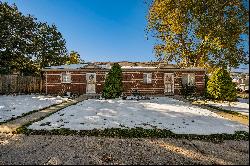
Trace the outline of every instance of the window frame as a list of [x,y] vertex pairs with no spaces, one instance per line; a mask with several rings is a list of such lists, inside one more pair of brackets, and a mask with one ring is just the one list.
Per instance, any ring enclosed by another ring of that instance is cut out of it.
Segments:
[[105,81],[107,79],[108,75],[109,72],[105,72],[104,79]]
[[[187,85],[190,86],[195,86],[195,73],[183,73],[182,80],[182,85],[186,85],[183,83],[183,77],[187,76]],[[192,77],[193,75],[193,82],[191,81],[192,79],[191,80]]]
[[[143,83],[146,84],[152,84],[152,73],[143,73]],[[146,81],[145,83],[144,76],[145,74],[146,76]],[[149,79],[149,75],[151,75],[151,79]],[[149,80],[150,80],[150,81],[149,82]]]
[[[62,73],[61,76],[61,83],[71,83],[72,82],[71,78],[71,74],[69,73]],[[64,77],[65,79],[65,75],[66,77],[67,78],[69,79],[67,80],[66,78],[66,81],[65,81]]]

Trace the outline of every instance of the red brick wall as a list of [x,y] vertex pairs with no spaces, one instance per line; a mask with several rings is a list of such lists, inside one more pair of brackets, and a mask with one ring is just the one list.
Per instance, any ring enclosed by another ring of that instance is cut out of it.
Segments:
[[[65,92],[69,92],[81,94],[86,94],[86,73],[96,73],[96,93],[101,94],[103,87],[105,78],[105,74],[108,71],[70,71],[71,75],[71,83],[61,83],[61,74],[66,72],[64,71],[47,71],[47,92],[50,94],[64,94]],[[130,95],[133,90],[137,90],[143,94],[164,94],[164,73],[174,73],[172,72],[167,72],[161,71],[155,72],[124,71],[123,74],[123,85],[124,93]],[[195,73],[195,80],[198,93],[203,93],[204,89],[204,77],[205,71],[197,71],[193,72],[183,71],[175,71],[174,74],[174,94],[180,94],[182,79],[182,75],[185,73]],[[143,73],[152,73],[152,84],[147,84],[143,83]],[[46,92],[45,80],[44,79],[43,89],[44,87],[44,92]]]
[[[124,72],[123,75],[123,82],[124,92],[127,94],[132,94],[130,93],[134,90],[136,90],[143,94],[164,94],[164,73],[162,72]],[[152,73],[152,83],[148,84],[145,84],[143,81],[143,73]]]
[[173,93],[178,94],[180,94],[180,92],[182,85],[182,75],[188,73],[193,73],[195,74],[195,78],[196,92],[200,94],[203,94],[204,93],[205,83],[205,71],[194,71],[196,72],[190,71],[178,71],[176,72],[175,73],[175,84],[174,88],[175,86],[175,92]]

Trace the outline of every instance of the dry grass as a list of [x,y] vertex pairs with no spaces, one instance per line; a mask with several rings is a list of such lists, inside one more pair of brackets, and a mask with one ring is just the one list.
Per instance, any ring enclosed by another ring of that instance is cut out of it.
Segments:
[[249,125],[249,117],[245,115],[243,115],[237,112],[226,110],[220,109],[222,108],[211,107],[206,105],[205,101],[199,100],[201,101],[196,101],[192,102],[192,104],[197,105],[201,107],[209,110],[212,111],[217,114],[225,118],[227,118],[233,121],[236,121],[240,123],[245,125]]

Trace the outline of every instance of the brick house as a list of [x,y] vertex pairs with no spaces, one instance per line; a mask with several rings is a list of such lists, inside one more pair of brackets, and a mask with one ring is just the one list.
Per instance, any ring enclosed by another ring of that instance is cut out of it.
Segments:
[[[125,95],[131,95],[132,92],[136,90],[141,94],[154,95],[179,95],[183,84],[189,83],[187,84],[195,85],[198,93],[202,94],[204,91],[205,84],[204,80],[206,71],[205,69],[197,68],[180,68],[175,65],[168,65],[163,63],[157,62],[118,62],[121,66],[123,74],[123,87]],[[81,95],[82,94],[101,94],[104,84],[106,76],[114,62],[94,62],[96,63],[77,64],[58,66],[54,66],[48,67],[42,70],[44,80],[43,85],[43,89],[46,94],[63,94],[68,93]]]

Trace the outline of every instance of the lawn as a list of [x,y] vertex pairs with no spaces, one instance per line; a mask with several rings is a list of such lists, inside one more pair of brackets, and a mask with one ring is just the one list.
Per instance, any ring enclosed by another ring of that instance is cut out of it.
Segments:
[[238,102],[230,102],[226,101],[222,102],[208,101],[197,101],[197,102],[212,106],[214,106],[225,110],[237,112],[243,115],[249,116],[249,99],[238,98]]
[[201,134],[205,135],[225,133],[232,134],[236,131],[248,131],[250,127],[226,119],[210,111],[181,101],[166,97],[159,97],[148,100],[123,100],[119,99],[107,100],[89,99],[63,109],[56,113],[40,121],[34,123],[27,128],[37,130],[45,130],[60,129],[64,128],[72,130],[88,130],[99,129],[101,130],[109,128],[124,128],[122,129],[141,127],[145,129],[166,129],[178,134]]
[[58,104],[63,102],[63,101],[67,100],[67,98],[63,98],[59,96],[57,97],[48,96],[38,95],[15,95],[17,96],[11,95],[1,95],[0,98],[0,122],[5,122],[3,121],[9,120],[16,117],[21,116],[26,113],[44,108],[50,106],[54,104]]

